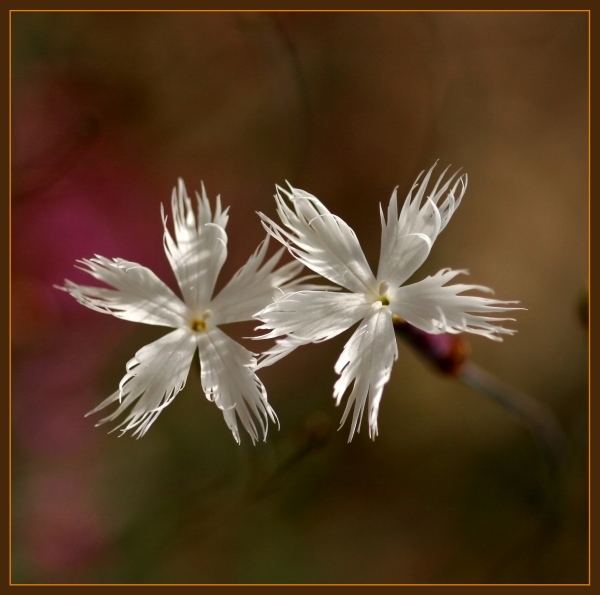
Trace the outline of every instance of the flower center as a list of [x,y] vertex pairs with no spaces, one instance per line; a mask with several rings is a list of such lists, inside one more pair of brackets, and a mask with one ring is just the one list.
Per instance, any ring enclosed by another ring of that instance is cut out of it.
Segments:
[[190,319],[189,324],[192,331],[200,333],[201,332],[206,332],[208,327],[208,320],[212,314],[210,310],[205,310],[201,315],[196,315]]
[[387,294],[389,289],[389,285],[385,282],[379,284],[377,291],[378,296],[377,300],[382,303],[383,306],[390,306],[390,300]]
[[206,323],[204,319],[193,319],[190,324],[191,328],[194,332],[202,332],[206,331]]

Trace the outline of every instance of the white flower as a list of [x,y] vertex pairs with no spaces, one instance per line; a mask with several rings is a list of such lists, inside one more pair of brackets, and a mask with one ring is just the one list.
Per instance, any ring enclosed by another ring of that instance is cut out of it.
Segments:
[[263,324],[257,328],[268,331],[262,338],[277,338],[277,344],[265,354],[260,366],[270,365],[300,345],[330,339],[357,323],[358,327],[347,343],[335,366],[339,378],[334,386],[334,397],[338,406],[345,394],[352,386],[342,419],[341,426],[353,410],[349,441],[360,427],[363,413],[368,401],[369,436],[377,436],[377,416],[383,389],[390,377],[392,366],[398,355],[393,320],[395,316],[429,333],[449,333],[470,332],[497,340],[516,331],[502,327],[498,323],[513,318],[498,318],[489,314],[515,309],[510,302],[463,293],[474,290],[490,293],[488,288],[475,285],[447,284],[464,271],[445,269],[419,282],[403,285],[427,258],[434,242],[458,207],[467,187],[467,176],[456,173],[445,179],[446,168],[432,188],[427,189],[435,164],[427,173],[421,172],[410,191],[400,212],[397,205],[397,189],[392,193],[387,212],[387,221],[380,206],[382,232],[379,266],[376,276],[372,273],[354,231],[340,218],[332,213],[313,195],[290,186],[288,192],[277,186],[277,211],[283,227],[261,214],[263,224],[269,233],[286,246],[292,255],[306,266],[347,291],[299,291],[284,295],[255,315]]
[[110,259],[100,256],[79,261],[81,268],[112,288],[84,286],[67,281],[62,288],[86,307],[127,320],[176,329],[157,340],[141,348],[127,364],[127,372],[116,391],[90,413],[94,413],[113,403],[118,404],[114,412],[100,421],[98,425],[116,419],[127,411],[125,419],[115,428],[142,437],[161,412],[184,387],[192,359],[197,348],[199,354],[201,383],[206,397],[221,409],[226,423],[239,444],[238,418],[254,442],[261,436],[266,440],[268,421],[278,421],[268,402],[265,387],[256,374],[256,355],[232,339],[218,327],[225,324],[251,320],[254,313],[271,302],[275,295],[293,287],[302,287],[295,278],[302,266],[296,261],[275,269],[284,248],[266,261],[268,236],[218,295],[213,296],[215,282],[227,255],[227,236],[228,208],[222,210],[219,196],[213,213],[204,188],[200,197],[197,192],[197,215],[181,179],[172,194],[174,236],[169,232],[163,208],[164,247],[184,299],[178,297],[147,267],[118,258]]

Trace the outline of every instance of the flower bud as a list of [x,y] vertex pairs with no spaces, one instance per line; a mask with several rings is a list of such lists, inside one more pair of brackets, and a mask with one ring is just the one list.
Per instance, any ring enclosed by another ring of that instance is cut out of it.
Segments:
[[401,337],[413,347],[422,356],[440,372],[447,375],[456,376],[468,358],[470,350],[468,344],[462,335],[446,333],[440,334],[431,334],[417,328],[402,320],[394,320],[394,324],[397,335]]

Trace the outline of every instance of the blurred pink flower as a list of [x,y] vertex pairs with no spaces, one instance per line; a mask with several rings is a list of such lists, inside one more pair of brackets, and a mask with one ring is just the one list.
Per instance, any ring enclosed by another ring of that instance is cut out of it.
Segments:
[[95,506],[89,495],[89,487],[84,487],[84,479],[80,477],[75,478],[70,473],[55,472],[32,477],[23,497],[28,500],[23,506],[27,511],[26,516],[21,518],[25,549],[36,574],[43,579],[51,580],[54,575],[62,581],[75,578],[86,569],[96,564],[103,551],[106,535],[104,528]]
[[[70,450],[77,452],[90,438],[82,416],[96,396],[97,379],[113,344],[127,334],[127,329],[82,310],[63,294],[51,287],[72,272],[73,259],[100,250],[107,254],[119,254],[163,265],[153,242],[161,222],[139,216],[139,208],[145,204],[152,181],[137,159],[137,153],[111,131],[111,110],[106,95],[79,83],[75,78],[52,73],[15,86],[13,134],[12,259],[12,296],[13,402],[15,436],[19,444],[40,454],[67,455]],[[94,333],[93,346],[86,338],[92,328]],[[85,324],[85,334],[80,330],[82,320]]]

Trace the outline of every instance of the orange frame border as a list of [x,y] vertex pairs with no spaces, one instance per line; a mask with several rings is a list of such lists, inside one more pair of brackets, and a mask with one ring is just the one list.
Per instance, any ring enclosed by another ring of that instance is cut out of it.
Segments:
[[[8,110],[8,196],[7,205],[8,293],[8,368],[7,372],[8,386],[8,536],[8,574],[7,587],[212,587],[298,587],[302,588],[325,587],[463,587],[467,588],[488,587],[591,587],[592,564],[591,545],[592,522],[591,503],[592,488],[591,473],[592,447],[591,420],[592,416],[591,397],[591,333],[592,327],[591,304],[592,295],[591,272],[591,128],[591,8],[557,9],[550,8],[460,9],[438,8],[408,9],[398,8],[283,8],[268,7],[251,9],[225,8],[184,8],[180,9],[144,8],[140,9],[98,8],[85,9],[73,8],[11,8],[5,11],[8,16],[8,92],[7,96]],[[587,344],[588,350],[588,421],[587,425],[588,437],[588,492],[588,583],[582,583],[282,583],[61,583],[12,583],[12,388],[11,325],[11,278],[12,260],[11,231],[12,211],[11,207],[12,187],[11,173],[12,169],[12,100],[11,91],[12,69],[12,13],[42,13],[76,13],[80,12],[119,13],[141,12],[146,13],[457,13],[587,13],[587,44],[588,98],[587,113],[588,125],[587,154],[588,177],[587,181],[588,207],[588,257],[587,278],[589,295],[588,312],[589,328]]]

